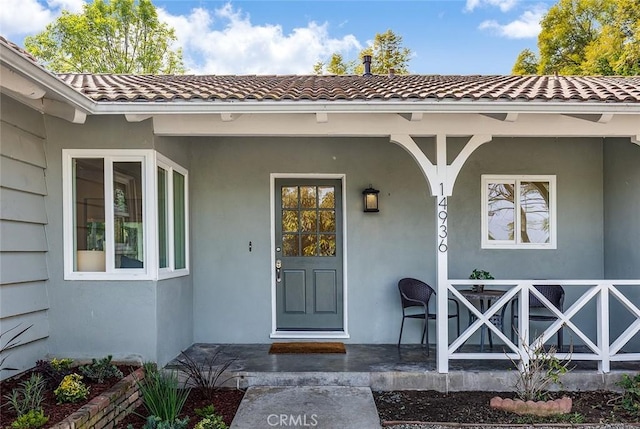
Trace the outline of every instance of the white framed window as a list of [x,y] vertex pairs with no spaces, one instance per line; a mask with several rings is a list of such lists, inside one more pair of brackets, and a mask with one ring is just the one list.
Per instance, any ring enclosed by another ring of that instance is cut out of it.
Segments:
[[507,249],[556,249],[557,224],[556,211],[556,177],[552,175],[482,175],[482,241],[482,248]]
[[161,154],[157,154],[156,158],[157,184],[157,195],[158,231],[157,241],[158,245],[158,260],[159,278],[165,278],[189,274],[189,249],[188,182],[188,171]]
[[[143,280],[154,279],[160,277],[158,249],[160,234],[158,212],[158,184],[156,152],[152,150],[69,150],[63,150],[63,196],[64,276],[66,280]],[[178,200],[181,205],[179,211],[184,227],[178,235],[184,244],[184,263],[180,270],[175,270],[175,264],[163,270],[174,276],[188,274],[188,262],[186,253],[188,232],[186,222],[188,211],[186,170],[164,158],[163,163],[171,172],[179,170],[180,177],[185,179],[176,187],[181,190]],[[165,204],[173,204],[174,197]]]

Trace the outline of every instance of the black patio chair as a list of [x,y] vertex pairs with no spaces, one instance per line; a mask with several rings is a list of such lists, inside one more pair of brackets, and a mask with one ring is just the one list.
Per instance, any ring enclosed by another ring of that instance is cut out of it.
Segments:
[[[427,320],[436,320],[436,314],[429,311],[429,301],[432,295],[436,293],[434,289],[422,281],[412,278],[403,278],[398,283],[401,300],[402,310],[402,321],[398,343],[398,347],[400,347],[405,318],[418,319],[423,319],[423,330],[421,340],[421,344],[423,344],[426,336],[427,356],[429,353],[429,334],[427,324]],[[457,318],[457,334],[460,335],[459,303],[454,298],[447,298],[455,304],[455,313],[448,314],[448,319]],[[421,309],[416,312],[415,308]]]
[[[529,318],[530,321],[547,321],[554,322],[557,318],[537,297],[530,293],[529,302],[530,311]],[[565,292],[561,285],[534,285],[534,287],[558,309],[562,312],[564,303]],[[511,341],[514,342],[515,338],[515,332],[516,320],[518,317],[518,298],[511,301]],[[561,350],[563,343],[563,329],[562,327],[557,331],[558,351]]]

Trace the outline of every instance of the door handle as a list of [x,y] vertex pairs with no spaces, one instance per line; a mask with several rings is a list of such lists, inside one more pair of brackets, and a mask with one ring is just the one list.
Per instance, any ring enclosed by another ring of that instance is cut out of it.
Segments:
[[282,279],[281,276],[282,261],[278,259],[276,262],[275,266],[276,268],[276,282],[280,283]]

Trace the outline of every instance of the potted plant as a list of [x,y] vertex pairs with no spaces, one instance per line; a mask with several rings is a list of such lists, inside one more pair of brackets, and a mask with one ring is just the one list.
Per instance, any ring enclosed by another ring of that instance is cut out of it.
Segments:
[[[492,280],[495,278],[487,271],[476,269],[474,269],[469,277],[469,279],[483,280]],[[484,285],[473,285],[472,291],[476,292],[483,292],[484,288]]]

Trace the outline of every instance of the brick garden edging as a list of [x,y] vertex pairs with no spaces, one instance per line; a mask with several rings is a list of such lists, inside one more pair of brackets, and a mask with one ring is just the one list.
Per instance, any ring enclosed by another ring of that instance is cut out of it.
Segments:
[[136,380],[137,381],[144,379],[144,372],[143,368],[139,368],[121,380],[111,388],[96,397],[69,416],[62,421],[51,427],[51,429],[86,429],[90,428],[101,429],[111,429],[132,411],[142,404],[142,400]]

